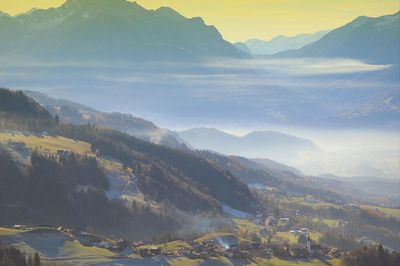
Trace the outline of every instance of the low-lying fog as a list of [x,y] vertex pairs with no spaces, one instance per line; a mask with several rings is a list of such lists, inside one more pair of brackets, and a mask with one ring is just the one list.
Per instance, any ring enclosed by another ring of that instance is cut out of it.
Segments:
[[[274,130],[310,140],[321,150],[314,151],[301,151],[296,159],[288,160],[282,160],[280,162],[293,166],[306,174],[315,175],[324,174],[328,173],[345,177],[358,176],[392,178],[400,179],[400,136],[398,131],[382,131],[363,129],[352,130],[350,129],[332,129],[328,130],[308,128],[299,128],[289,127],[271,126],[267,128],[252,128],[248,129],[226,128],[222,130],[239,136],[255,130]],[[262,157],[262,154],[244,154],[250,157]],[[239,150],[237,155],[241,155]]]
[[[355,60],[304,59],[288,60],[264,60],[213,61],[203,65],[181,64],[145,64],[85,63],[56,64],[5,62],[0,66],[0,86],[16,89],[41,91],[51,96],[75,101],[102,111],[114,111],[128,113],[147,119],[163,127],[175,129],[185,129],[196,126],[213,126],[238,135],[254,130],[275,130],[312,140],[321,151],[307,151],[287,160],[279,158],[281,162],[289,164],[308,174],[330,173],[345,176],[360,175],[399,178],[399,128],[399,87],[398,66],[371,65]],[[246,152],[247,157],[260,157],[264,154]]]

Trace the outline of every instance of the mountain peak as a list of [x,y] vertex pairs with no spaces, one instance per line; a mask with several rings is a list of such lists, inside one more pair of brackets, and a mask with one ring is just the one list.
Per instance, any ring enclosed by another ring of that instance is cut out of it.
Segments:
[[[103,61],[119,60],[128,61],[136,60],[145,61],[197,61],[214,57],[242,58],[242,54],[231,44],[223,39],[220,33],[213,27],[205,25],[201,19],[197,18],[188,19],[171,8],[163,7],[156,10],[147,10],[136,3],[125,0],[69,0],[57,8],[37,10],[31,14],[25,14],[10,19],[17,19],[18,23],[11,24],[12,29],[0,28],[0,35],[4,36],[14,31],[20,32],[9,37],[4,37],[5,41],[0,46],[0,54],[14,55],[21,58],[25,56],[32,58],[51,60],[75,60],[84,61],[88,60]],[[30,36],[29,41],[24,43],[27,39],[22,36]]]
[[[68,0],[63,4],[66,5],[77,5],[81,6],[86,5],[95,5],[110,4],[114,5],[124,3],[131,3],[125,0]],[[136,4],[136,2],[135,2],[131,4]]]
[[332,31],[319,40],[303,47],[297,50],[288,51],[275,55],[280,58],[289,57],[305,58],[309,57],[313,58],[349,58],[363,61],[372,64],[390,64],[399,65],[399,53],[398,44],[400,28],[399,17],[399,11],[398,13],[375,17],[361,16],[343,26]]
[[172,21],[181,21],[186,19],[185,17],[175,10],[169,7],[167,7],[163,6],[154,11],[156,16],[161,16],[169,19]]
[[166,14],[174,15],[183,16],[175,10],[169,7],[163,6],[159,8],[156,11],[156,12]]
[[6,16],[4,17],[10,17],[10,15],[4,12],[0,11],[0,17]]
[[130,2],[126,0],[67,0],[61,7],[64,9],[80,10],[89,11],[107,11],[108,13],[112,13],[129,10],[136,9],[143,11],[148,11],[135,2]]

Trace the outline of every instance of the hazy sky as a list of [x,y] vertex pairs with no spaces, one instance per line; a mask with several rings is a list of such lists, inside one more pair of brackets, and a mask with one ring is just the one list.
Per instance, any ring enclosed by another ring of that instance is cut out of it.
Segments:
[[[207,24],[215,25],[228,41],[242,41],[251,38],[268,39],[277,35],[295,35],[301,33],[311,33],[321,30],[332,29],[344,25],[360,15],[373,16],[378,16],[397,12],[400,7],[399,0],[137,0],[138,3],[147,8],[155,9],[161,6],[169,6],[175,9],[187,17],[200,16],[204,18]],[[34,7],[45,8],[61,5],[66,0],[0,0],[0,10],[13,15],[30,9]]]

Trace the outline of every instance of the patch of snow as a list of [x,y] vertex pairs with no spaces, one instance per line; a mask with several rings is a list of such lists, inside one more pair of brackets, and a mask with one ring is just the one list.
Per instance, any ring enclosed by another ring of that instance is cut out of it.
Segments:
[[113,171],[106,174],[110,183],[110,189],[106,192],[106,196],[110,199],[122,199],[130,201],[136,196],[140,194],[136,182],[136,177],[132,174],[124,172]]

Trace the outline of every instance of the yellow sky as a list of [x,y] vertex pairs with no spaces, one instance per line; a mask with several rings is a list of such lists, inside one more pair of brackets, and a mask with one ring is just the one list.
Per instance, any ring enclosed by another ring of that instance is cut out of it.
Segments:
[[[188,17],[199,16],[203,17],[207,24],[215,25],[227,40],[234,42],[255,38],[268,39],[277,35],[295,35],[301,33],[310,33],[322,30],[335,28],[343,25],[360,15],[377,16],[394,13],[400,9],[399,0],[137,0],[139,4],[147,8],[155,9],[161,6],[169,6]],[[13,15],[26,11],[34,7],[45,8],[61,5],[66,0],[0,0],[0,10]]]

